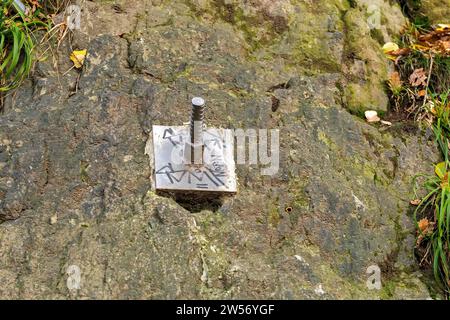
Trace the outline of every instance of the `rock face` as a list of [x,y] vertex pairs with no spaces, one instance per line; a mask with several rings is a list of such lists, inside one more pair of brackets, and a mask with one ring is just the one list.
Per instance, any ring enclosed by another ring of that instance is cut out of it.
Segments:
[[[354,114],[369,108],[386,111],[387,100],[381,85],[388,66],[380,54],[378,44],[397,32],[403,18],[398,7],[381,0],[375,3],[383,7],[382,28],[372,29],[363,23],[371,13],[368,1],[215,1],[115,1],[115,5],[104,1],[85,2],[81,30],[74,32],[72,47],[89,50],[83,71],[70,70],[68,42],[63,44],[57,55],[39,63],[31,80],[7,100],[0,122],[0,243],[0,298],[139,298],[231,298],[332,299],[427,298],[429,293],[413,256],[414,230],[409,203],[413,196],[412,176],[429,170],[439,157],[431,138],[418,130],[397,124],[389,128],[369,125]],[[207,98],[207,120],[211,127],[280,129],[280,170],[272,177],[261,176],[260,166],[238,166],[239,193],[218,203],[191,203],[154,194],[150,181],[152,169],[144,149],[153,124],[181,124],[188,120],[189,100],[195,94]],[[368,290],[366,269],[373,264],[381,268],[382,290]]]
[[450,0],[422,0],[420,9],[423,13],[425,15],[429,18],[432,23],[443,23],[443,24],[447,23],[450,16]]

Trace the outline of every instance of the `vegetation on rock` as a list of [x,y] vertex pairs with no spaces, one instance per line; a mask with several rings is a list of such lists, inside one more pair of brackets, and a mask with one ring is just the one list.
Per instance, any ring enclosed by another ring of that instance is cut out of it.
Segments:
[[[393,111],[401,114],[406,118],[413,118],[432,127],[438,145],[444,160],[435,166],[435,175],[424,178],[423,187],[427,193],[421,200],[415,199],[411,203],[418,206],[414,213],[417,229],[417,252],[422,266],[428,265],[432,267],[435,278],[441,285],[447,296],[450,292],[450,203],[449,172],[450,104],[450,25],[442,24],[430,26],[422,15],[419,19],[415,19],[405,27],[400,36],[397,43],[388,43],[383,47],[388,58],[394,61],[396,70],[390,74],[388,85]],[[404,2],[410,13],[418,9],[420,4]]]
[[33,56],[33,50],[35,43],[32,33],[35,29],[46,25],[38,18],[41,12],[37,11],[32,15],[28,16],[17,3],[11,0],[1,0],[0,13],[0,92],[5,92],[17,87],[28,75],[32,66]]

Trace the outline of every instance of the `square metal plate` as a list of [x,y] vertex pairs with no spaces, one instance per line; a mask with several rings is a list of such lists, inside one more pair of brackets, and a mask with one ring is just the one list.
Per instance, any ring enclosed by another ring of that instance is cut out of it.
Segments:
[[205,129],[202,136],[204,145],[203,158],[203,163],[195,165],[186,164],[185,157],[185,148],[187,148],[189,139],[189,126],[153,126],[152,130],[153,134],[154,186],[156,190],[202,191],[217,192],[226,192],[235,193],[237,189],[234,156],[234,135],[232,130],[211,128]]

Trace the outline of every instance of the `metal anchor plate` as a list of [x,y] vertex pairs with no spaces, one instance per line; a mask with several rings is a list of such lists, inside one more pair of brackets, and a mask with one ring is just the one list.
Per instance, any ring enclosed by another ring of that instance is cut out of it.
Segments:
[[190,138],[188,126],[160,126],[154,125],[152,132],[153,143],[154,175],[154,186],[156,190],[164,190],[226,192],[235,193],[237,189],[234,156],[234,135],[232,130],[228,129],[207,128],[202,134],[203,148],[203,159],[202,164],[191,164],[185,161],[185,149],[189,144]]

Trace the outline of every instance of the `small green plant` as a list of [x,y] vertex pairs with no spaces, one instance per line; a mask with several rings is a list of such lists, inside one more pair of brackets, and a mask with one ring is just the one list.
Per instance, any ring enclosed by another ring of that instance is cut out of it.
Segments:
[[[450,34],[450,26],[444,24],[431,27],[425,23],[421,23],[416,19],[411,23],[407,23],[397,43],[387,43],[383,48],[389,59],[395,61],[396,71],[391,73],[388,83],[391,104],[395,107],[395,112],[404,114],[408,119],[412,114],[415,120],[422,121],[433,128],[437,143],[445,161],[435,165],[435,176],[418,176],[426,179],[422,187],[427,194],[421,200],[415,199],[412,204],[417,205],[414,216],[418,232],[416,251],[421,260],[421,265],[431,266],[437,282],[442,288],[446,295],[450,298],[450,177],[449,145],[450,131],[450,54],[446,48],[446,42]],[[404,5],[410,12],[420,5],[419,1],[402,1]]]
[[450,89],[446,90],[448,91],[438,94],[431,92],[430,97],[431,101],[429,103],[431,107],[431,111],[439,122],[439,126],[440,130],[439,129],[440,136],[450,137]]
[[1,7],[0,14],[0,93],[8,91],[15,88],[20,85],[30,72],[33,64],[33,55],[36,41],[34,41],[33,32],[41,28],[46,29],[48,26],[42,19],[40,12],[36,11],[32,14],[27,15],[11,0],[0,0]]
[[421,200],[414,212],[414,217],[418,232],[417,247],[423,263],[425,261],[432,265],[434,276],[436,280],[442,287],[447,296],[450,295],[450,275],[449,271],[450,257],[450,166],[449,156],[448,123],[448,117],[449,113],[447,109],[444,116],[448,124],[444,124],[441,118],[437,119],[436,123],[433,127],[437,142],[445,160],[435,166],[435,175],[427,178],[423,186],[427,193],[425,197]]

